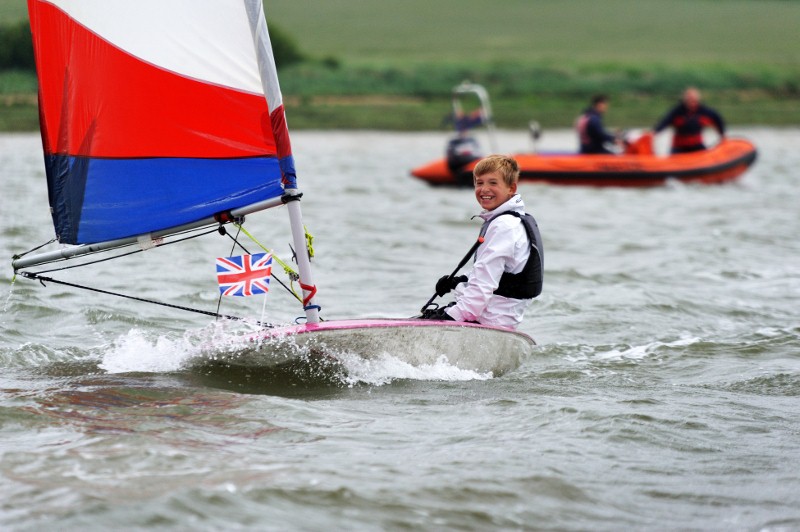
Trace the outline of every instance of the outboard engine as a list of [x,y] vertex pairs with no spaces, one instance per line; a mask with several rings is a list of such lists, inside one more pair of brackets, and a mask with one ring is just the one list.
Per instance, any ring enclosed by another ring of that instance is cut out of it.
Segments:
[[447,146],[446,153],[448,168],[454,174],[458,175],[463,167],[469,163],[481,157],[479,144],[473,137],[460,135],[450,140]]

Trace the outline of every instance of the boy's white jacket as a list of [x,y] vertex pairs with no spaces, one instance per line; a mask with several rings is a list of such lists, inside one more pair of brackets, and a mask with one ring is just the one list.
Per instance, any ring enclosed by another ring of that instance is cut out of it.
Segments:
[[[460,284],[455,288],[456,304],[447,309],[447,313],[457,321],[476,321],[482,324],[516,328],[523,319],[525,310],[533,299],[513,299],[493,294],[499,285],[500,279],[504,272],[519,273],[524,267],[530,255],[530,244],[522,221],[514,216],[503,216],[491,222],[484,237],[484,241],[478,248],[472,271],[468,275],[468,282]],[[525,212],[524,203],[520,195],[516,195],[492,211],[484,211],[479,216],[485,221],[505,211]]]

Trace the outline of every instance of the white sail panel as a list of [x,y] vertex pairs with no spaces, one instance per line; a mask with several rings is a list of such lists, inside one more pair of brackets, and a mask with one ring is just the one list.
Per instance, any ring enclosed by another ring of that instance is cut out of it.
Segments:
[[[263,94],[248,17],[243,0],[51,0],[52,4],[61,9],[76,21],[112,44],[146,62],[183,76],[256,94]],[[243,56],[242,50],[249,50]]]
[[283,103],[275,62],[262,1],[258,0],[245,0],[250,23],[262,86],[268,102],[268,106],[271,111],[277,110]]

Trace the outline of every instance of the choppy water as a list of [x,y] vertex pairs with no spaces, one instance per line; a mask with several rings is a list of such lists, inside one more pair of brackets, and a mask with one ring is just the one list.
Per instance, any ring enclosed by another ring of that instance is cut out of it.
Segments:
[[[441,365],[414,369],[392,359],[348,368],[349,374],[292,376],[189,368],[197,356],[224,349],[246,326],[217,326],[202,316],[21,279],[3,289],[0,322],[0,528],[12,530],[91,530],[159,528],[176,530],[631,529],[800,530],[800,332],[800,215],[800,130],[750,129],[736,132],[756,141],[759,161],[740,182],[722,186],[682,186],[637,190],[521,186],[521,191],[540,224],[547,251],[545,294],[533,304],[521,328],[540,342],[534,357],[517,370],[495,379]],[[470,190],[433,189],[408,177],[408,168],[440,155],[445,137],[439,134],[327,133],[303,132],[294,135],[306,222],[315,236],[316,276],[324,317],[412,316],[429,297],[436,278],[452,269],[474,239],[476,205]],[[228,239],[213,237],[54,277],[214,311],[216,301],[212,259],[231,250]],[[38,135],[0,135],[2,252],[11,278],[10,256],[51,238]],[[286,258],[289,230],[282,212],[253,215],[246,226]],[[266,316],[277,321],[293,319],[297,307],[276,287],[267,300]],[[260,317],[260,300],[222,306],[225,313]],[[571,133],[546,133],[544,147],[571,149]],[[509,151],[526,148],[523,133],[506,132],[500,146]]]

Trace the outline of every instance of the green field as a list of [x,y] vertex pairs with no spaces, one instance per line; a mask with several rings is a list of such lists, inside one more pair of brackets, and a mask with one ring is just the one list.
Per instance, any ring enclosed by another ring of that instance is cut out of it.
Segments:
[[800,67],[798,36],[800,29],[800,2],[780,0],[405,0],[396,2],[308,0],[277,0],[265,2],[268,16],[294,33],[309,52],[342,57],[349,61],[388,64],[509,61],[530,64],[561,61],[643,63],[655,62],[676,65],[715,63],[770,64]]
[[[498,123],[504,127],[521,127],[534,117],[546,127],[568,127],[593,92],[607,92],[613,100],[607,120],[611,126],[651,125],[687,84],[699,85],[709,103],[718,108],[732,124],[800,125],[800,0],[406,0],[388,3],[363,0],[277,0],[264,3],[270,23],[292,35],[310,62],[282,69],[280,75],[292,127],[419,129],[439,128],[448,107],[448,89],[465,78],[484,84],[492,95]],[[22,117],[31,104],[18,94],[28,94],[32,82],[0,72],[0,96],[6,97],[0,111],[0,129],[28,129],[33,122]],[[26,17],[25,1],[0,0],[0,25]]]
[[15,22],[19,20],[27,18],[27,2],[24,0],[0,0],[0,24],[5,24],[11,22]]

